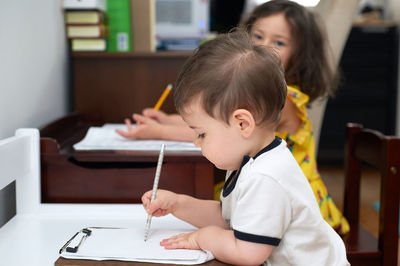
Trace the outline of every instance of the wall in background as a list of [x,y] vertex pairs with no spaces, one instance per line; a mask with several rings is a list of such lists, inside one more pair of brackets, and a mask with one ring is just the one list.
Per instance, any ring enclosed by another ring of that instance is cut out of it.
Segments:
[[387,6],[388,6],[387,11],[388,16],[392,19],[399,23],[400,23],[400,1],[396,0],[386,0]]
[[1,38],[0,47],[0,139],[13,135],[15,130],[20,127],[38,127],[66,114],[67,110],[67,55],[63,15],[60,1],[48,0],[38,1],[18,0],[16,1],[0,1],[0,34]]
[[[393,19],[399,26],[400,28],[400,1],[396,0],[386,0],[388,5],[388,14],[389,18]],[[399,60],[399,76],[397,102],[397,121],[397,136],[399,136],[400,138],[400,58]],[[400,44],[399,46],[399,55],[400,53]]]
[[[24,127],[39,127],[53,120],[63,116],[67,113],[69,97],[67,82],[68,73],[67,50],[65,38],[64,24],[61,1],[51,0],[32,1],[28,0],[17,0],[15,1],[0,1],[0,110],[0,139],[12,136],[17,128]],[[4,221],[4,216],[9,214],[7,210],[13,209],[10,199],[10,191],[8,190],[0,192],[0,221]]]

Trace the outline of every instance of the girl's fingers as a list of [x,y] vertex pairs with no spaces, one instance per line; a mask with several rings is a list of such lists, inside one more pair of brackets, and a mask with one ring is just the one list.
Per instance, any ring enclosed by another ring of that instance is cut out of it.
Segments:
[[126,119],[124,120],[127,127],[127,131],[119,130],[121,129],[116,129],[115,132],[122,136],[126,138],[132,138],[134,137],[132,125],[130,119]]
[[131,120],[129,119],[125,119],[125,123],[128,129],[129,132],[132,128]]

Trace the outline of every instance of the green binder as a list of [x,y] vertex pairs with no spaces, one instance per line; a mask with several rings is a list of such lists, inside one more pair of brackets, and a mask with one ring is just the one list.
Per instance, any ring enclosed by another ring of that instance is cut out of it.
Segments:
[[108,26],[110,34],[107,43],[107,52],[127,52],[132,51],[131,21],[130,10],[130,0],[107,0],[107,6]]

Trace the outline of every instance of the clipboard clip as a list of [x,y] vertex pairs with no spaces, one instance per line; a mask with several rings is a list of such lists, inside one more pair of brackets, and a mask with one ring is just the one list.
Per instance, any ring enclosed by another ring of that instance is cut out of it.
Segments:
[[[72,253],[76,253],[78,250],[80,246],[84,241],[85,239],[91,235],[92,231],[87,228],[84,228],[76,233],[69,239],[59,251],[59,255],[60,254],[65,250],[67,252]],[[83,233],[83,235],[81,239],[78,244],[74,247],[68,247],[68,246],[75,238],[79,233]]]

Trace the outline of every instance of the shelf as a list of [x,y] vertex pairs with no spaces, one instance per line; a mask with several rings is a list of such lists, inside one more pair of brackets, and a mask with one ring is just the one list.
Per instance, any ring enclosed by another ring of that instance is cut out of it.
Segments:
[[111,59],[132,58],[132,59],[136,58],[140,59],[147,58],[151,59],[152,58],[186,58],[193,53],[190,51],[164,51],[160,52],[130,52],[126,53],[120,52],[74,52],[71,54],[73,59],[90,58],[100,58],[105,59],[109,58]]

